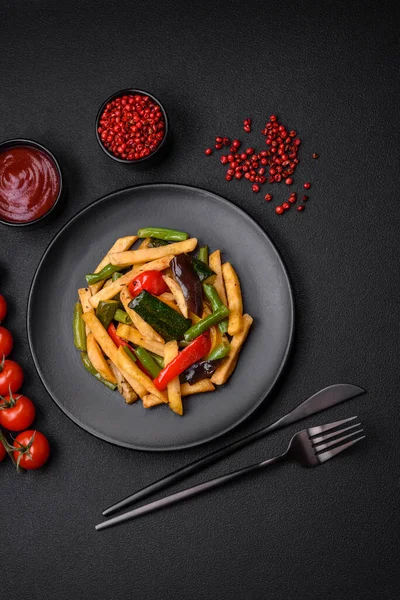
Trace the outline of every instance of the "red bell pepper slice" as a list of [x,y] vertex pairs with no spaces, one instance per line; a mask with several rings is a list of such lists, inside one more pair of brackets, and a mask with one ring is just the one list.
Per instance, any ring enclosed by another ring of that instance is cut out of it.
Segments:
[[169,289],[164,280],[160,271],[150,270],[141,273],[129,283],[128,288],[131,295],[134,298],[144,290],[145,290],[153,295],[158,296],[169,291]]
[[208,331],[198,337],[185,348],[160,372],[158,376],[153,382],[156,387],[159,391],[165,390],[169,382],[182,373],[189,367],[203,358],[208,354],[211,348],[211,341]]
[[117,331],[115,326],[112,322],[108,327],[107,331],[114,343],[117,347],[123,346],[127,346],[133,350],[133,348],[124,340],[117,335]]
[[[134,348],[128,343],[117,335],[115,324],[111,323],[108,328],[107,331],[112,340],[113,340],[114,344],[118,347],[122,346],[130,348],[131,351],[134,352]],[[141,361],[137,360],[137,365],[139,369],[149,377],[152,378],[151,374],[150,374],[140,362]]]

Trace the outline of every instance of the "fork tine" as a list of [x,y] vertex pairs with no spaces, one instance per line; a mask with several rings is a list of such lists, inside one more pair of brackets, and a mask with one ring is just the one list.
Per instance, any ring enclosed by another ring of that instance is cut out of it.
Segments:
[[312,438],[311,442],[314,446],[320,442],[324,441],[335,436],[336,436],[356,427],[358,427],[362,424],[359,423],[355,423],[357,424],[352,425],[341,430],[326,434],[316,437]]
[[328,424],[320,426],[310,428],[307,430],[310,437],[337,427],[341,425],[357,418],[357,416],[354,416],[343,420]]
[[362,436],[335,448],[322,453],[317,455],[317,458],[320,463],[324,463],[325,462],[336,455],[349,448],[366,437],[364,434],[363,436]]
[[358,430],[347,434],[337,439],[332,440],[332,441],[321,444],[316,445],[313,449],[317,452],[321,452],[320,451],[335,445],[340,442],[350,437],[363,432],[362,428]]

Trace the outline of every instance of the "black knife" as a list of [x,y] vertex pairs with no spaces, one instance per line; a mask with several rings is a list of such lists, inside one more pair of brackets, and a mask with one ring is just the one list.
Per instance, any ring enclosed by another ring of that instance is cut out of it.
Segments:
[[280,429],[349,399],[353,398],[365,392],[362,388],[349,384],[335,384],[321,390],[303,402],[287,414],[273,423],[215,451],[169,474],[104,510],[102,514],[107,516],[123,508],[171,485],[242,448],[276,430]]

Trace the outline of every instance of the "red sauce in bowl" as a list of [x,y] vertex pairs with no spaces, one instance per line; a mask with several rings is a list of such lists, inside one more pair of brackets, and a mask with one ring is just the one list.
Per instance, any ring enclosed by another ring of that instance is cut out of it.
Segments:
[[27,146],[17,146],[2,150],[0,148],[0,220],[12,223],[26,223],[37,220],[50,210],[58,198],[60,187],[60,177],[58,169],[53,159],[47,153],[34,147],[26,145]]

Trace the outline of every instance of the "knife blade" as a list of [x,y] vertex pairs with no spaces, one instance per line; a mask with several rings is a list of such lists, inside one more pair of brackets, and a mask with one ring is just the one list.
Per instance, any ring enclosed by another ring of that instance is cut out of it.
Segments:
[[304,401],[291,411],[284,416],[260,431],[269,432],[279,429],[293,423],[331,407],[344,401],[365,393],[365,390],[357,386],[350,384],[336,384],[327,387],[319,391],[309,398]]

